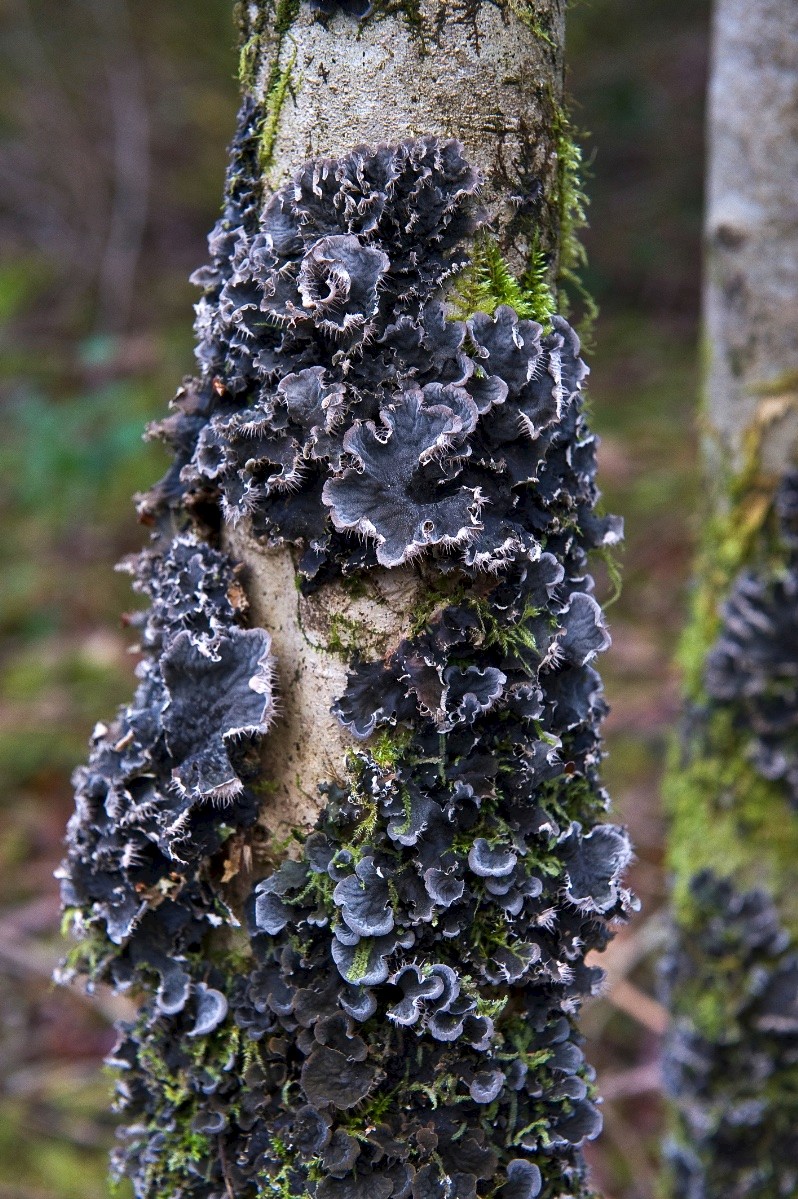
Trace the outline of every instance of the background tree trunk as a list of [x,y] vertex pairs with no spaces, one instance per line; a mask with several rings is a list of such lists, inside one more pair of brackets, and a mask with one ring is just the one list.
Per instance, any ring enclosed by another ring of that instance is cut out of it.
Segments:
[[704,302],[707,355],[706,400],[707,452],[714,467],[718,454],[737,471],[745,465],[746,435],[765,420],[769,428],[762,445],[762,468],[776,476],[794,461],[798,417],[794,401],[798,384],[798,218],[795,187],[798,180],[798,106],[796,72],[798,65],[798,14],[788,0],[767,0],[753,7],[738,0],[717,0],[714,19],[712,71],[709,93],[706,237],[706,276]]
[[670,857],[675,887],[676,941],[666,969],[674,1016],[667,1057],[667,1082],[673,1103],[673,1135],[669,1147],[674,1195],[773,1196],[795,1192],[798,1154],[798,921],[797,652],[798,582],[795,456],[798,434],[798,10],[787,0],[768,0],[754,7],[739,0],[718,0],[715,9],[713,67],[709,98],[705,308],[706,386],[704,441],[710,503],[698,566],[693,615],[682,647],[688,700],[682,748],[672,766],[669,790],[672,820]]

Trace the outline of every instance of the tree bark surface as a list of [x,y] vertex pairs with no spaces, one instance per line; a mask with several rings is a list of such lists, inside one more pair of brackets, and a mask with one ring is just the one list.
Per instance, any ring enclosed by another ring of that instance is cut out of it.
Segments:
[[[705,331],[708,361],[706,389],[710,436],[739,469],[743,458],[745,433],[766,408],[771,416],[771,431],[766,439],[764,464],[777,474],[792,460],[798,428],[798,27],[798,7],[790,0],[717,0],[714,18],[712,66],[708,114],[708,165],[706,235]],[[710,446],[710,463],[717,462],[717,448]]]

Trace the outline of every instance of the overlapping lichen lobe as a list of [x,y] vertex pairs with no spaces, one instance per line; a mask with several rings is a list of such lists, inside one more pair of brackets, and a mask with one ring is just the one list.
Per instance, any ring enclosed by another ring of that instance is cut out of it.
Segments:
[[329,582],[307,596],[298,587],[294,552],[287,546],[268,548],[251,537],[245,523],[223,531],[224,544],[233,558],[246,563],[244,578],[252,622],[270,630],[275,658],[276,708],[275,736],[264,738],[261,750],[264,777],[269,780],[269,789],[262,805],[259,824],[268,834],[261,850],[288,837],[295,829],[307,832],[314,826],[327,799],[317,790],[319,781],[346,783],[347,754],[355,741],[331,712],[332,704],[346,689],[349,663],[353,652],[371,658],[389,652],[406,633],[425,586],[421,573],[411,565],[389,571],[376,566],[361,583],[362,595],[353,599],[353,587],[340,579]]
[[[247,587],[255,621],[272,631],[291,714],[274,742],[287,786],[276,796],[274,778],[252,782],[269,820],[281,812],[292,828],[310,795],[296,769],[300,750],[341,758],[308,767],[312,787],[327,776],[325,812],[293,861],[273,838],[255,869],[266,873],[246,907],[257,967],[247,975],[203,947],[223,967],[202,982],[231,1001],[224,1051],[247,1036],[244,1063],[209,1076],[185,1064],[185,1093],[217,1096],[211,1130],[220,1135],[237,1194],[256,1188],[267,1168],[274,1193],[298,1194],[317,1182],[319,1199],[477,1196],[478,1189],[509,1199],[586,1193],[579,1147],[601,1124],[572,1018],[598,976],[582,962],[587,948],[602,946],[631,903],[619,880],[630,849],[621,829],[591,827],[607,803],[596,776],[603,705],[599,676],[588,664],[609,641],[585,571],[588,551],[618,540],[618,522],[595,516],[595,443],[584,423],[580,393],[586,370],[573,329],[547,309],[546,329],[496,296],[447,321],[440,286],[467,261],[478,176],[455,143],[426,139],[353,151],[336,162],[310,162],[268,203],[257,228],[233,196],[213,236],[198,323],[202,411],[182,402],[170,438],[179,459],[158,496],[183,510],[196,495],[215,499],[226,522],[225,548],[250,565]],[[164,1039],[181,1049],[203,1012],[179,1014],[192,979],[166,969],[167,1001],[126,1040],[128,1083],[120,1092],[130,1131],[119,1161],[145,1195],[158,1175],[165,1195],[186,1164],[159,1135],[175,1101],[159,1062]],[[305,284],[320,261],[347,290],[335,330],[325,298]],[[190,1193],[216,1197],[218,1161],[203,1143]],[[347,732],[317,730],[307,713],[330,719],[314,667],[338,696],[336,716]],[[362,1140],[348,1136],[346,1111],[368,1100],[356,1116]],[[343,685],[334,673],[358,649]],[[303,1131],[310,1117],[318,1133],[310,1147]],[[349,734],[360,747],[345,760]],[[259,586],[251,562],[265,563]]]
[[[290,177],[299,157],[338,156],[360,142],[374,144],[430,134],[462,140],[467,157],[484,173],[483,198],[495,234],[514,268],[520,272],[528,266],[530,226],[518,220],[520,210],[532,202],[538,225],[553,225],[556,205],[557,159],[551,104],[562,101],[561,12],[558,3],[442,3],[425,0],[408,12],[399,4],[376,4],[362,21],[333,3],[327,16],[310,4],[295,5],[289,36],[280,36],[276,12],[271,19],[271,32],[261,40],[264,65],[257,74],[267,139],[263,164],[265,184],[274,188]],[[292,78],[286,88],[276,86],[288,70]],[[556,237],[542,237],[552,250]]]

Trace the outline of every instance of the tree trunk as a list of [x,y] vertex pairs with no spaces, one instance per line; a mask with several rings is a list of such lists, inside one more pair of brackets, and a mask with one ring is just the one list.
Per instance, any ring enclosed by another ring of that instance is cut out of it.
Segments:
[[706,232],[705,324],[707,356],[704,444],[711,503],[699,558],[691,621],[682,647],[688,694],[685,733],[667,785],[672,818],[670,859],[674,877],[676,934],[666,973],[674,1016],[666,1057],[666,1079],[672,1102],[672,1134],[668,1147],[673,1195],[764,1198],[796,1193],[798,1151],[798,764],[798,525],[798,475],[794,468],[798,431],[798,12],[791,0],[769,0],[754,6],[739,0],[717,0],[708,121],[709,163]]
[[145,655],[137,697],[110,728],[99,726],[90,763],[81,771],[63,883],[88,974],[152,993],[114,1053],[125,1125],[114,1165],[142,1196],[316,1196],[320,1199],[525,1199],[589,1194],[580,1146],[601,1127],[575,1017],[601,976],[585,955],[603,947],[632,902],[619,881],[630,852],[624,830],[600,823],[608,802],[598,776],[603,693],[591,660],[610,642],[587,568],[591,551],[607,552],[620,536],[620,522],[596,513],[595,445],[582,412],[583,365],[577,335],[555,310],[560,281],[574,279],[581,198],[562,100],[563,15],[559,3],[298,3],[242,5],[242,104],[222,216],[210,239],[211,265],[196,274],[199,378],[187,380],[157,432],[175,452],[173,469],[139,504],[154,541],[132,567],[152,606],[140,619]]
[[766,0],[754,6],[739,0],[716,0],[708,121],[708,167],[706,233],[705,329],[708,352],[706,403],[708,453],[714,466],[719,453],[737,472],[746,465],[746,437],[764,422],[769,426],[762,443],[762,468],[776,476],[794,460],[798,419],[795,402],[798,385],[798,217],[796,190],[798,179],[798,13],[790,0]]

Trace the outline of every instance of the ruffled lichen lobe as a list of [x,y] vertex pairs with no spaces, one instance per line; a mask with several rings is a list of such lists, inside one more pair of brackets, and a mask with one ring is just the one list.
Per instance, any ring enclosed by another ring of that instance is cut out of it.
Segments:
[[366,4],[278,2],[270,13],[266,4],[244,32],[246,76],[264,103],[262,164],[268,185],[278,186],[293,173],[301,158],[320,155],[339,156],[359,142],[370,143],[429,135],[460,138],[469,159],[484,175],[483,199],[501,249],[519,275],[529,268],[534,248],[546,256],[547,266],[556,275],[559,238],[559,174],[562,168],[557,141],[556,117],[562,106],[564,6],[556,0],[536,0],[535,4],[491,3],[486,0],[419,0]]

